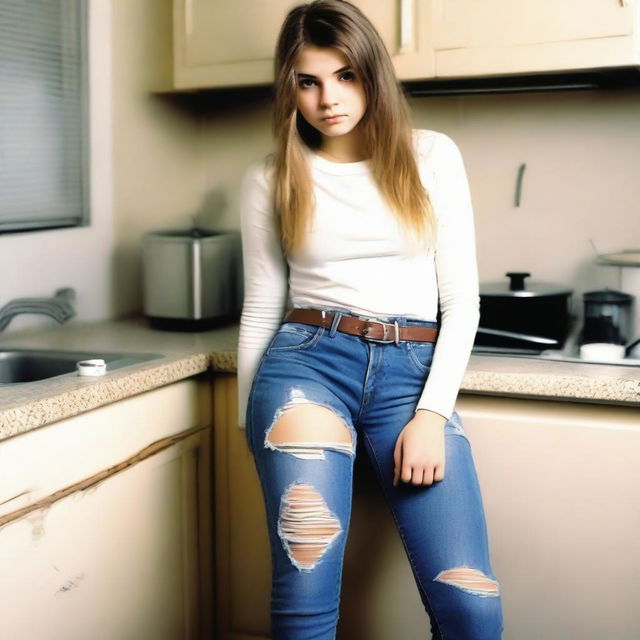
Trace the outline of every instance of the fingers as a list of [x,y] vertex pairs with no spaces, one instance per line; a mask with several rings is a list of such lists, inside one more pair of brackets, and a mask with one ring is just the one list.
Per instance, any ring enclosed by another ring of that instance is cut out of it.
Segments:
[[445,467],[444,462],[443,464],[438,466],[434,469],[434,473],[433,478],[434,482],[442,481],[444,479]]
[[395,445],[393,457],[394,457],[394,469],[393,486],[397,486],[400,473],[402,466],[402,433],[398,438]]
[[414,452],[413,456],[406,452],[411,448],[407,445],[405,448],[405,432],[402,431],[396,442],[393,455],[394,463],[393,486],[398,486],[400,480],[404,483],[409,483],[415,486],[429,486],[444,479],[445,469],[445,465],[444,454],[441,461],[434,461],[432,457],[427,454],[417,457]]
[[411,466],[403,463],[400,478],[403,482],[408,483],[412,481],[413,474],[413,470]]
[[394,471],[393,486],[398,486],[398,479],[405,483],[409,483],[416,486],[423,485],[429,486],[444,479],[445,468],[444,463],[439,465],[432,465],[426,464],[423,466],[417,464],[413,465],[407,462],[402,460],[402,448],[397,446],[394,452]]
[[393,486],[398,486],[398,479],[405,483],[410,483],[414,485],[431,485],[444,479],[444,466],[428,467],[413,467],[409,465],[401,465],[398,473],[398,466],[394,467],[394,473]]

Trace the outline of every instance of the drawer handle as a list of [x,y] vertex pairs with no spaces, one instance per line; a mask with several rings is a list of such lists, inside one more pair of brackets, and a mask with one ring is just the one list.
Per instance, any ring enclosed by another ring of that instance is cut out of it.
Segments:
[[184,13],[185,21],[185,30],[187,37],[191,38],[193,30],[193,9],[192,0],[186,0],[184,7],[185,15]]
[[400,0],[400,43],[399,54],[410,52],[411,48],[413,25],[413,0]]

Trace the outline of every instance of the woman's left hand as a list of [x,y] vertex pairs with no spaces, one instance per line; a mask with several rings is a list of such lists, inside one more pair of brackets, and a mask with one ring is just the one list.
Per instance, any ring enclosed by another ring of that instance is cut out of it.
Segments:
[[444,427],[446,420],[442,415],[420,408],[402,430],[396,442],[394,453],[394,473],[393,486],[397,486],[399,479],[405,482],[410,482],[415,485],[430,485],[434,482],[443,480],[445,468],[445,456]]

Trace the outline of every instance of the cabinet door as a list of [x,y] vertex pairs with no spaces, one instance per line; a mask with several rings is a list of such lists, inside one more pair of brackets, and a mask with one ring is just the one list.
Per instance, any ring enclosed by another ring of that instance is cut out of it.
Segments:
[[431,30],[431,22],[429,18],[430,2],[425,0],[390,0],[383,2],[376,0],[352,0],[372,22],[380,34],[391,56],[397,76],[400,80],[414,80],[432,77],[434,73],[434,66]]
[[299,3],[294,0],[271,0],[267,2],[257,2],[253,0],[174,0],[174,80],[176,88],[227,87],[267,84],[273,81],[273,56],[278,31],[288,11]]
[[587,68],[635,64],[638,59],[637,42],[634,49],[634,21],[638,16],[638,7],[627,0],[521,0],[515,2],[508,0],[433,0],[433,45],[436,51],[436,76],[456,76]]
[[210,460],[210,401],[201,391],[210,382],[191,379],[178,382],[47,426],[0,443],[0,598],[3,604],[0,626],[0,638],[63,638],[71,640],[126,638],[165,640],[212,637],[212,584]]
[[[174,0],[174,83],[177,88],[227,87],[269,84],[273,82],[273,54],[279,30],[288,11],[300,2],[293,0],[272,0],[266,3],[253,0]],[[392,57],[398,75],[402,80],[433,76],[433,50],[429,38],[428,2],[424,0],[394,0],[386,2],[375,0],[355,0],[357,4],[370,19],[379,31]]]
[[471,443],[486,513],[493,568],[500,582],[505,616],[505,638],[528,640],[563,638],[633,640],[640,637],[640,618],[637,605],[640,598],[638,571],[640,561],[640,510],[637,503],[640,492],[640,420],[638,408],[608,406],[591,404],[460,395],[456,406]]
[[216,616],[217,636],[220,640],[269,639],[270,623],[271,559],[263,498],[255,466],[246,442],[246,431],[237,426],[237,379],[235,374],[219,374],[214,377],[213,396],[213,416],[215,448],[214,460],[215,482]]

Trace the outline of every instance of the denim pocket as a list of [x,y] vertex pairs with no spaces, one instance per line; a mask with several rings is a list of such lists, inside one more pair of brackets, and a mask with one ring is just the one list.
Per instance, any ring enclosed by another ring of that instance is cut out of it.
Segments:
[[288,322],[282,324],[274,336],[267,350],[268,353],[283,353],[303,350],[311,347],[316,344],[324,332],[325,328],[302,323]]
[[406,341],[408,355],[411,361],[419,371],[424,372],[429,371],[432,361],[435,347],[435,343],[430,342]]

